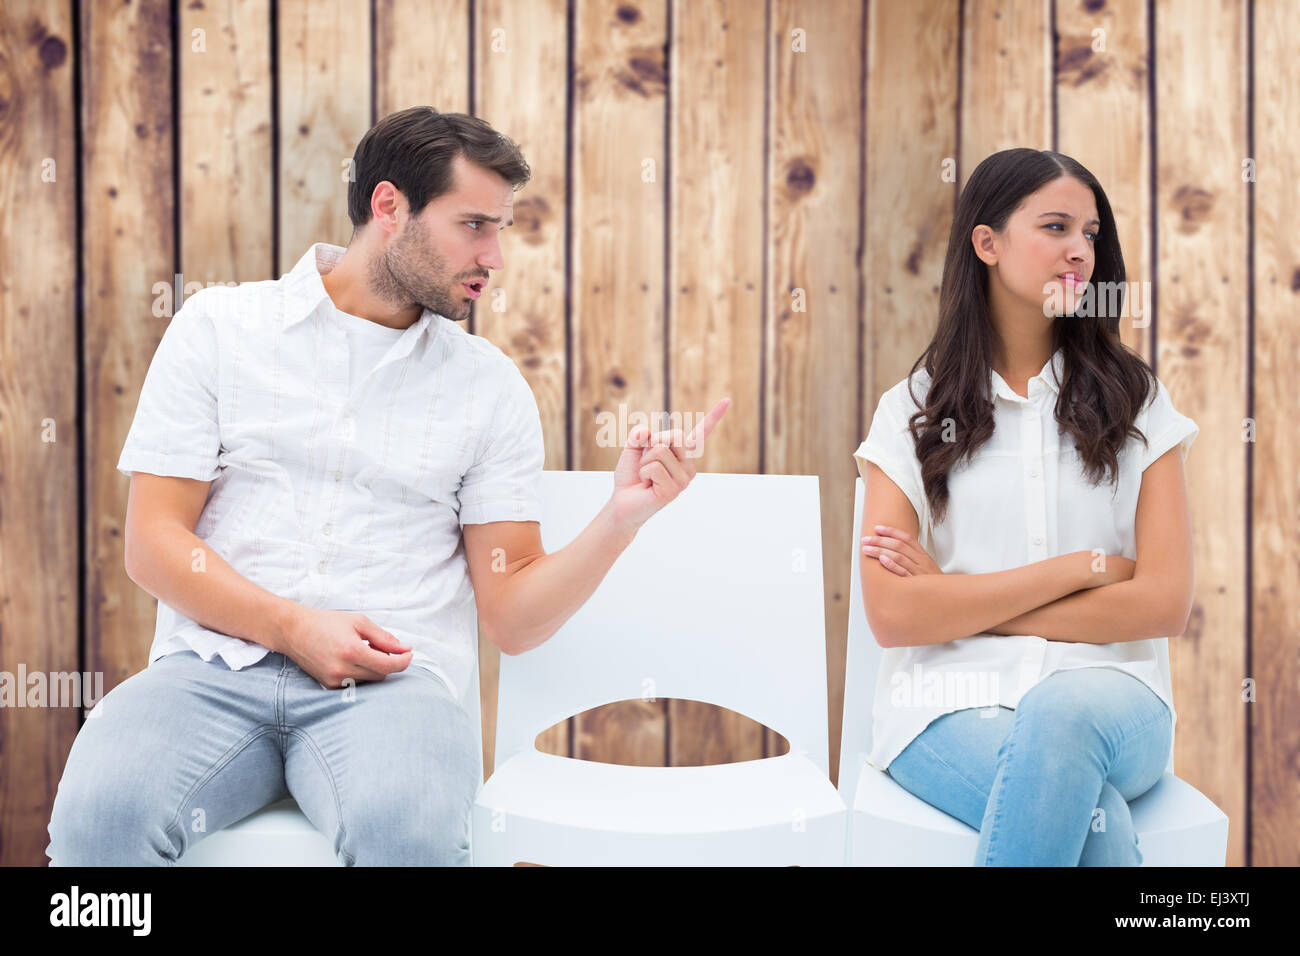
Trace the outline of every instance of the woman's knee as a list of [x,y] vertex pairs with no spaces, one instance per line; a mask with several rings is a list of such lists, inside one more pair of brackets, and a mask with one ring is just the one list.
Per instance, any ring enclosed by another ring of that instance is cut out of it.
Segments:
[[1108,747],[1109,734],[1108,729],[1115,716],[1115,700],[1104,692],[1103,685],[1109,684],[1110,676],[1099,673],[1099,669],[1082,668],[1051,675],[1025,692],[1017,705],[1015,733],[1018,744],[1023,745],[1034,736],[1048,738],[1055,743],[1064,742],[1093,749]]
[[1104,783],[1092,816],[1078,866],[1137,866],[1141,864],[1142,856],[1138,847],[1139,842],[1128,804],[1116,788],[1111,783]]

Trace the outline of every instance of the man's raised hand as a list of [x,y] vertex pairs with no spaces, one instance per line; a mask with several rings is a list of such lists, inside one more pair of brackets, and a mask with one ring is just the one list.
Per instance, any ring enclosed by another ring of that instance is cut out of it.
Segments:
[[637,527],[683,491],[696,474],[694,459],[701,454],[703,442],[713,430],[729,406],[731,398],[724,398],[718,402],[690,432],[684,435],[681,429],[652,433],[646,426],[639,426],[630,433],[615,469],[615,488],[611,498],[616,518],[626,526]]

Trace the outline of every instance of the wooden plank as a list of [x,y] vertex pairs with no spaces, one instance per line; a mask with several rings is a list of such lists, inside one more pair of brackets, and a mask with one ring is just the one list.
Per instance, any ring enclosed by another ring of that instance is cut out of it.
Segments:
[[1148,307],[1151,287],[1151,178],[1149,70],[1147,60],[1149,35],[1145,0],[1115,0],[1094,10],[1083,4],[1057,3],[1057,72],[1055,77],[1057,109],[1057,149],[1079,161],[1098,178],[1112,207],[1129,283],[1148,283],[1129,290],[1128,303],[1145,311],[1145,316],[1125,316],[1120,323],[1121,340],[1151,361],[1154,324]]
[[315,241],[347,245],[352,229],[347,212],[346,161],[353,156],[357,143],[371,125],[371,79],[370,4],[365,0],[281,0],[278,6],[277,76],[279,92],[279,240],[277,272],[286,273]]
[[766,445],[764,471],[773,474],[818,474],[820,481],[826,628],[830,777],[837,779],[850,568],[847,544],[852,521],[855,466],[851,453],[862,438],[859,411],[861,266],[858,260],[863,118],[864,21],[862,4],[848,0],[829,2],[772,0],[770,36],[772,64],[769,117],[768,250],[769,260],[764,433]]
[[[740,0],[715,0],[705,3],[675,1],[672,10],[670,123],[671,225],[669,273],[669,407],[693,423],[725,395],[733,399],[723,424],[712,436],[703,456],[695,460],[698,471],[759,474],[759,453],[762,321],[765,52],[766,18],[764,5]],[[758,759],[764,756],[764,725],[726,708],[688,700],[669,700],[669,764],[690,766]]]
[[[1236,825],[1233,843],[1247,839],[1251,866],[1300,866],[1296,822],[1300,817],[1300,798],[1294,754],[1300,752],[1300,729],[1297,725],[1292,689],[1300,685],[1300,664],[1295,653],[1295,635],[1300,633],[1300,598],[1297,594],[1297,548],[1294,535],[1300,524],[1300,460],[1294,438],[1300,407],[1292,377],[1300,354],[1300,333],[1295,320],[1300,292],[1300,262],[1295,241],[1300,202],[1295,185],[1300,179],[1300,71],[1294,48],[1294,9],[1278,2],[1254,3],[1254,137],[1255,183],[1244,186],[1254,193],[1254,393],[1252,415],[1255,421],[1252,494],[1252,591],[1251,666],[1245,675],[1259,682],[1255,703],[1246,704],[1252,753],[1248,790],[1251,808],[1251,833]],[[1232,769],[1241,770],[1240,751]],[[1231,743],[1241,739],[1228,732]]]
[[[546,470],[564,470],[568,467],[565,296],[567,117],[568,21],[565,1],[525,2],[518,0],[482,0],[477,7],[474,91],[475,113],[518,144],[532,169],[532,180],[514,196],[514,225],[501,233],[505,270],[491,278],[482,300],[474,306],[475,331],[513,357],[536,397],[544,434]],[[485,767],[490,767],[494,741],[499,650],[484,639],[480,644],[480,665],[483,672]],[[571,721],[565,720],[539,734],[536,747],[544,752],[570,757]],[[487,684],[487,657],[493,657],[493,680]]]
[[[1235,824],[1229,831],[1228,866],[1245,863],[1245,739],[1240,697],[1243,675],[1245,658],[1245,552],[1242,531],[1246,519],[1245,446],[1241,440],[1241,420],[1246,417],[1247,255],[1247,193],[1240,173],[1247,153],[1246,102],[1246,6],[1218,0],[1190,0],[1174,15],[1155,14],[1157,229],[1158,247],[1156,311],[1157,373],[1170,391],[1175,407],[1196,421],[1200,430],[1186,468],[1194,536],[1195,600],[1187,632],[1169,641],[1177,717],[1175,761],[1177,773],[1211,799]],[[1279,184],[1277,196],[1295,186]]]
[[[572,174],[572,232],[571,329],[573,348],[572,467],[581,470],[613,470],[622,448],[598,446],[598,414],[604,410],[618,416],[620,402],[630,411],[652,412],[665,410],[664,339],[665,120],[667,13],[664,1],[577,0],[575,7]],[[662,764],[665,760],[666,708],[664,699],[641,700],[641,686],[625,688],[626,701],[590,710],[576,718],[574,756],[613,763]]]
[[[956,197],[954,170],[956,156],[959,19],[959,0],[929,0],[913,4],[871,4],[867,35],[866,188],[863,215],[865,287],[864,346],[861,417],[855,442],[864,439],[881,395],[906,376],[937,328],[940,286]],[[855,545],[859,532],[846,526],[823,543],[827,552],[844,553]],[[838,745],[842,720],[832,706],[832,741]],[[833,664],[843,675],[844,657],[837,655]],[[854,689],[856,693],[871,693],[871,687]]]
[[411,106],[429,105],[441,112],[469,112],[469,0],[375,0],[375,120]]
[[960,180],[963,186],[978,162],[992,153],[1011,147],[1052,148],[1050,0],[966,0],[963,10],[963,92],[960,117],[961,133]]
[[0,61],[5,67],[0,108],[0,261],[5,265],[0,287],[0,311],[5,331],[4,362],[0,364],[0,612],[0,669],[12,675],[21,700],[0,709],[0,865],[45,866],[48,822],[63,765],[79,727],[81,705],[97,700],[94,682],[71,706],[28,707],[21,667],[30,675],[79,672],[78,444],[79,412],[76,403],[77,350],[76,301],[77,277],[76,212],[78,189],[74,133],[72,22],[70,6],[23,0],[0,7]]
[[143,0],[130,5],[81,5],[84,203],[83,228],[86,515],[86,670],[102,671],[105,693],[145,666],[156,623],[157,600],[130,581],[125,572],[123,531],[129,483],[115,468],[138,403],[140,386],[171,315],[155,316],[156,283],[172,284],[175,272],[170,9],[163,0]]
[[269,0],[204,0],[203,4],[183,4],[180,8],[180,42],[177,49],[180,98],[180,235],[182,283],[234,283],[274,278],[272,239],[272,132]]

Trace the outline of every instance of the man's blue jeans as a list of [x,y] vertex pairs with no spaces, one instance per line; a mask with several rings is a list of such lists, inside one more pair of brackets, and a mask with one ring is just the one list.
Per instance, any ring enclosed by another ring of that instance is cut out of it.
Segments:
[[269,653],[255,664],[233,672],[216,656],[208,663],[191,650],[166,655],[114,688],[97,704],[73,743],[56,795],[49,828],[51,865],[173,865],[192,844],[270,803],[292,795],[312,824],[330,839],[344,865],[468,865],[471,805],[479,784],[479,762],[469,716],[438,677],[418,667],[340,689],[326,689],[285,654]]
[[1140,680],[1115,669],[1088,667],[1053,673],[1027,690],[1014,711],[1005,707],[964,709],[937,718],[892,761],[887,772],[910,792],[980,832],[975,866],[1139,866],[1142,859],[1127,802],[1139,797],[1162,778],[1172,744],[1172,715],[1163,701]]

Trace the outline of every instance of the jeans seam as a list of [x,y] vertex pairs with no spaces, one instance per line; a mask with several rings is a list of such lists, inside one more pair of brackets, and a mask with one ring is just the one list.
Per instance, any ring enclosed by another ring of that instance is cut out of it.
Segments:
[[332,773],[320,750],[310,736],[304,731],[295,727],[289,727],[287,732],[296,736],[305,744],[325,776],[334,802],[338,824],[340,850],[346,858],[345,866],[354,866],[355,858],[345,847],[347,832],[337,786]]
[[[180,821],[182,812],[192,797],[222,769],[258,739],[275,730],[274,726],[262,725],[252,731],[226,751],[191,787],[185,794],[164,831],[170,839],[181,834]],[[186,848],[186,841],[182,840],[182,853]]]
[[920,744],[927,751],[933,756],[935,760],[949,770],[975,793],[987,800],[987,796],[971,781],[960,771],[949,763],[923,740],[918,737],[915,742]]
[[[998,791],[988,838],[984,861],[985,865],[993,854],[995,843],[1001,820],[1003,802],[1005,794],[1005,787],[1000,788],[993,786]],[[998,769],[1004,772],[1009,764],[1014,751],[1015,740],[1008,740],[1005,758],[1001,761],[1001,765]]]

